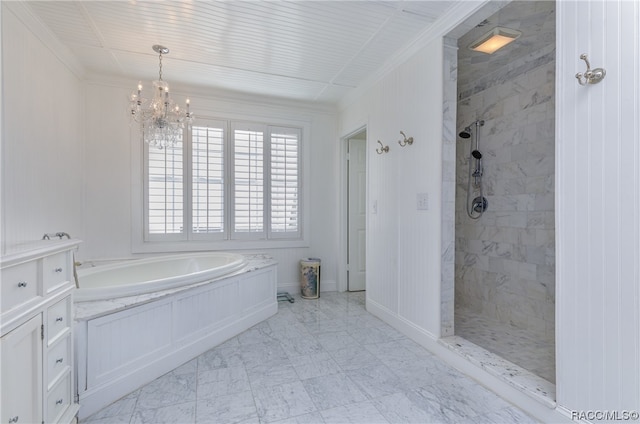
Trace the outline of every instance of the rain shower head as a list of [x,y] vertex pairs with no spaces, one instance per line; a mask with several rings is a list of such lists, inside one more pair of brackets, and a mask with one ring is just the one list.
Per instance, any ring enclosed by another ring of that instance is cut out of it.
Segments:
[[463,131],[459,133],[459,137],[464,138],[462,139],[467,139],[471,137],[471,128],[469,127],[465,127]]

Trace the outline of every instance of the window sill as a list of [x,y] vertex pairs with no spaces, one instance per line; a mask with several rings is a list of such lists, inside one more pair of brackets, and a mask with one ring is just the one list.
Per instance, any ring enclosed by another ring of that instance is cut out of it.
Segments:
[[255,250],[280,249],[289,248],[305,248],[310,247],[310,243],[305,240],[222,240],[220,241],[173,241],[133,242],[132,249],[132,253],[156,253],[179,252],[204,251]]

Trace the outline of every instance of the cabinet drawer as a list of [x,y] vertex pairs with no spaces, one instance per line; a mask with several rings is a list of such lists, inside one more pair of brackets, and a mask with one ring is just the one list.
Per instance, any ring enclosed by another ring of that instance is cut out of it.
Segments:
[[47,257],[45,257],[42,263],[43,269],[43,281],[45,293],[49,293],[55,290],[59,287],[67,282],[71,280],[71,263],[68,252],[63,252]]
[[39,296],[38,283],[38,270],[36,262],[29,262],[0,270],[1,292],[1,301],[2,311],[5,312]]
[[71,322],[70,321],[71,296],[67,297],[48,308],[47,313],[47,321],[48,345],[51,345],[54,340],[62,335],[67,331],[70,331]]
[[60,340],[48,350],[47,357],[47,375],[46,373],[47,390],[51,389],[64,373],[70,370],[71,362],[71,337],[69,333],[67,336]]
[[48,393],[46,405],[46,423],[52,423],[57,422],[61,416],[71,404],[71,374],[69,371],[64,378]]

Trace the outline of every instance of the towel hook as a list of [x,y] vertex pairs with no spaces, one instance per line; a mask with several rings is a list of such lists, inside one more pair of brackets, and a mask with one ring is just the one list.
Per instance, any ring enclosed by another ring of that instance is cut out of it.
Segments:
[[407,145],[412,145],[414,140],[413,141],[413,137],[409,137],[408,139],[403,131],[400,131],[400,133],[404,138],[404,140],[399,140],[398,143],[401,147],[405,147]]
[[580,54],[580,59],[584,60],[588,69],[584,73],[578,73],[575,75],[580,85],[584,86],[588,84],[596,84],[600,82],[604,78],[606,74],[606,70],[602,68],[596,68],[592,70],[589,62],[586,53]]
[[380,148],[376,148],[376,151],[378,154],[387,153],[389,152],[389,146],[384,146],[382,142],[379,139],[378,142],[380,144]]

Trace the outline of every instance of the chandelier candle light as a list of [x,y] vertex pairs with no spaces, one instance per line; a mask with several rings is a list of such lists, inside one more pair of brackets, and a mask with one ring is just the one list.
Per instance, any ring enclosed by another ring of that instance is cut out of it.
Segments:
[[178,142],[182,141],[182,136],[185,125],[190,127],[194,119],[194,115],[190,111],[190,100],[186,99],[186,109],[182,109],[169,97],[169,86],[162,78],[162,60],[163,54],[169,54],[169,49],[160,45],[153,45],[153,50],[159,54],[159,79],[153,82],[155,92],[151,101],[147,104],[148,100],[142,97],[142,83],[138,84],[137,90],[130,95],[130,110],[131,118],[140,124],[143,138],[145,142],[160,149],[172,147]]

